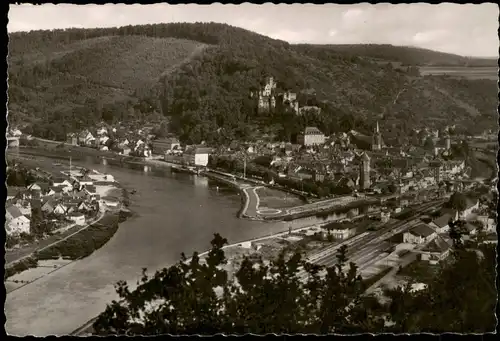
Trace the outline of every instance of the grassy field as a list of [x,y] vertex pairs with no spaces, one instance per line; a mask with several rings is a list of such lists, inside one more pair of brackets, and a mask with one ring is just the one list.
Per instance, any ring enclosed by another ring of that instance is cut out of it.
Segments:
[[473,79],[483,79],[498,80],[498,67],[454,67],[432,66],[427,66],[425,67],[421,67],[419,68],[421,75],[425,76],[428,75],[447,75],[451,77],[458,78]]
[[54,259],[61,257],[74,260],[86,257],[104,245],[115,233],[118,228],[118,216],[114,215],[107,215],[99,223],[95,223],[88,227],[88,228],[64,241],[42,251],[36,253],[36,258],[41,260]]
[[292,194],[282,191],[265,187],[263,187],[256,190],[259,197],[260,201],[259,207],[264,207],[276,209],[293,207],[305,204],[300,198]]

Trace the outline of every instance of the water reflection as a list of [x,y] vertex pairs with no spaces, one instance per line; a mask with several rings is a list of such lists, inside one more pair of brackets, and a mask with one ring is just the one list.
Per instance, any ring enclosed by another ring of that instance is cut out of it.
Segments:
[[202,176],[194,176],[193,179],[194,177],[193,181],[196,187],[206,188],[209,187],[209,183],[207,178]]
[[144,165],[143,170],[145,173],[149,173],[151,171],[151,167],[147,165]]

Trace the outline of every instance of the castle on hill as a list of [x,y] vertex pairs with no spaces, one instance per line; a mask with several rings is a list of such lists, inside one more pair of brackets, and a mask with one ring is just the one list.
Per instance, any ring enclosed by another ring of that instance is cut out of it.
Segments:
[[267,77],[266,82],[262,88],[255,92],[250,93],[251,98],[257,98],[257,106],[259,113],[272,111],[276,109],[277,105],[287,106],[293,109],[296,114],[299,114],[299,104],[297,98],[297,94],[293,92],[289,91],[279,92],[277,90],[277,84],[273,77]]

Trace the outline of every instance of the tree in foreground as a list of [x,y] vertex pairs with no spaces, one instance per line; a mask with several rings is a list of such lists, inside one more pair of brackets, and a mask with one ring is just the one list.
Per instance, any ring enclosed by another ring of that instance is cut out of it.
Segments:
[[[448,264],[441,266],[436,277],[429,283],[427,288],[418,292],[410,292],[411,284],[385,291],[389,303],[380,303],[374,296],[364,295],[366,286],[353,263],[348,263],[346,246],[339,249],[336,265],[328,268],[304,262],[298,252],[289,257],[283,252],[275,260],[268,262],[260,258],[245,257],[233,277],[222,267],[227,263],[222,247],[228,241],[215,234],[211,250],[203,261],[195,253],[189,263],[183,254],[181,261],[175,265],[157,272],[151,279],[144,272],[143,277],[135,290],[131,291],[123,281],[117,284],[118,301],[113,301],[93,324],[95,334],[102,335],[214,334],[219,333],[231,334],[304,333],[316,334],[333,333],[344,334],[385,332],[404,333],[433,332],[487,332],[494,329],[496,322],[494,312],[496,302],[495,273],[496,252],[493,246],[481,246],[479,250],[471,251],[464,248],[462,244],[457,244]],[[389,320],[393,322],[392,326],[385,324]]]
[[494,331],[497,323],[495,315],[497,296],[496,283],[496,246],[492,244],[472,245],[475,247],[467,248],[462,240],[467,231],[463,229],[464,222],[460,221],[450,222],[450,236],[453,241],[453,247],[450,255],[442,265],[437,269],[437,273],[428,284],[426,289],[411,293],[410,285],[386,291],[386,295],[390,298],[390,303],[386,306],[394,325],[386,331],[397,333],[440,333],[444,332],[467,333],[485,333]]
[[455,192],[450,198],[448,202],[447,201],[446,206],[452,208],[461,212],[465,210],[467,206],[467,198],[464,194],[459,192]]
[[261,334],[272,333],[343,333],[375,331],[383,329],[383,320],[374,313],[378,306],[362,295],[366,288],[353,263],[347,264],[346,247],[340,250],[336,266],[328,268],[307,264],[298,252],[289,257],[282,253],[275,260],[268,263],[261,258],[255,259],[245,258],[232,279],[223,267],[227,262],[222,247],[227,241],[216,234],[212,242],[212,248],[203,262],[196,253],[188,263],[184,255],[178,264],[157,272],[151,279],[143,271],[143,277],[135,290],[131,291],[124,282],[118,283],[117,289],[120,299],[112,302],[98,318],[93,327],[97,335],[117,334],[138,335],[179,334],[251,333]]

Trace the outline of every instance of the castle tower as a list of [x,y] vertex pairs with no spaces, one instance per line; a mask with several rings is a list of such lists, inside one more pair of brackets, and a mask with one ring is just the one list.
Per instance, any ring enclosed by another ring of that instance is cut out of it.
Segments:
[[365,190],[370,188],[371,183],[370,182],[370,160],[369,156],[365,153],[361,156],[360,175],[360,184],[361,188]]
[[381,150],[382,139],[380,133],[378,121],[377,120],[376,127],[374,134],[372,138],[372,150]]

